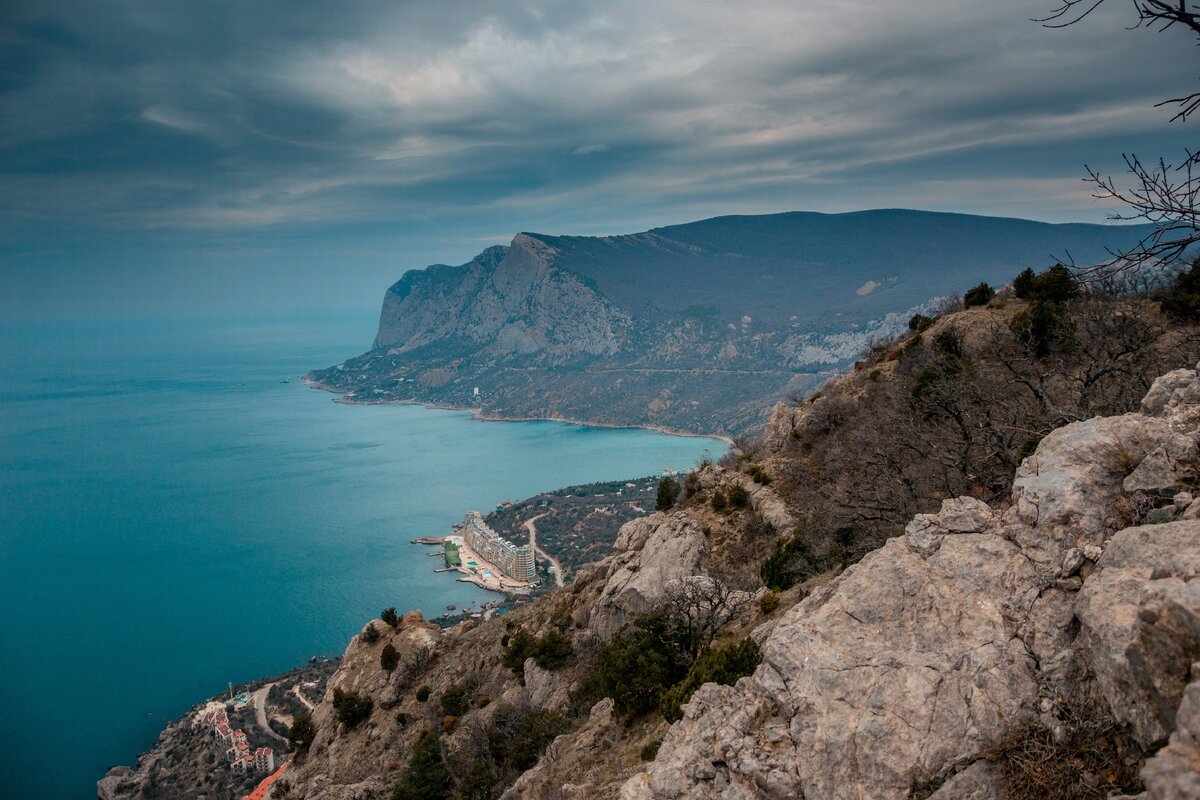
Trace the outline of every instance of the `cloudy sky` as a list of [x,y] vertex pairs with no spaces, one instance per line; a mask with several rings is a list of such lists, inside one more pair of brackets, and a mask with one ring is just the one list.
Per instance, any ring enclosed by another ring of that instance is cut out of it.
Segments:
[[5,0],[0,15],[0,316],[141,316],[178,313],[371,309],[402,270],[434,262],[458,263],[523,229],[559,234],[625,232],[728,213],[908,207],[1068,221],[1102,221],[1106,215],[1080,179],[1084,163],[1118,173],[1122,152],[1178,157],[1195,137],[1154,102],[1192,91],[1200,60],[1189,35],[1124,29],[1134,20],[1128,3],[1111,0],[1083,24],[1053,32],[1029,20],[1050,10],[1055,0],[712,1],[702,0],[469,0],[362,2]]

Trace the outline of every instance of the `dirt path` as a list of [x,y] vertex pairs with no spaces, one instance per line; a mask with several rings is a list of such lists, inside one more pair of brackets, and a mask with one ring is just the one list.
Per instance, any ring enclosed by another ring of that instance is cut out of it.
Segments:
[[564,586],[564,581],[562,568],[558,561],[537,545],[536,521],[546,516],[552,512],[545,512],[525,521],[524,526],[529,534],[530,544],[536,555],[542,557],[550,564],[551,572],[558,587]]
[[315,705],[304,696],[300,689],[299,682],[292,687],[292,692],[303,705],[307,708],[310,713],[315,711]]

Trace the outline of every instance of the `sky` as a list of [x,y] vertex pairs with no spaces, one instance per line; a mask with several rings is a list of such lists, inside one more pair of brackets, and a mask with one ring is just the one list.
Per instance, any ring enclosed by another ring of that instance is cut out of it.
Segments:
[[1179,158],[1194,137],[1155,102],[1193,91],[1200,61],[1192,36],[1126,29],[1135,21],[1129,3],[1110,0],[1080,25],[1052,31],[1030,20],[1051,11],[1056,0],[922,0],[817,2],[670,0],[461,0],[434,2],[306,2],[223,0],[2,0],[0,21],[0,319],[123,318],[181,315],[375,311],[386,287],[408,269],[432,263],[459,263],[523,230],[554,234],[622,233],[725,214],[905,207],[1064,221],[1103,222],[1109,210],[1091,198],[1083,164],[1119,174],[1122,153]]

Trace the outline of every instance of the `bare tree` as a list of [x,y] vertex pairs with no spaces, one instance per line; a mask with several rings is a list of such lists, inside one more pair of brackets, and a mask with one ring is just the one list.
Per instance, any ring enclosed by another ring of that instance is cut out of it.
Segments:
[[719,629],[731,619],[739,609],[753,599],[752,593],[735,589],[719,580],[704,575],[696,575],[681,578],[671,582],[665,589],[666,597],[675,618],[680,622],[688,638],[699,650],[708,644]]
[[[1200,241],[1200,206],[1200,151],[1187,150],[1183,161],[1171,162],[1161,158],[1154,162],[1145,162],[1132,153],[1123,156],[1131,182],[1126,186],[1090,167],[1085,167],[1088,177],[1084,179],[1094,186],[1094,198],[1118,202],[1126,210],[1114,212],[1109,218],[1121,221],[1145,221],[1154,225],[1154,229],[1126,252],[1114,252],[1109,262],[1082,270],[1080,274],[1089,280],[1095,273],[1135,270],[1147,264],[1174,263],[1193,245]],[[1195,2],[1187,0],[1133,0],[1137,21],[1134,26],[1162,32],[1173,28],[1192,32],[1200,40],[1200,13]],[[1107,0],[1061,0],[1048,16],[1037,21],[1050,28],[1063,28],[1082,22]],[[1200,90],[1184,96],[1164,100],[1154,107],[1173,106],[1177,109],[1170,121],[1184,122],[1200,108]]]

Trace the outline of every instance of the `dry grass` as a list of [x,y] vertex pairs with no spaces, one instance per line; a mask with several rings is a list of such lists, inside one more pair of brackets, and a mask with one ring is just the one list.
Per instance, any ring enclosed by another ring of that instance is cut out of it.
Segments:
[[1082,698],[1061,707],[1058,716],[1062,724],[1060,737],[1036,720],[1020,728],[985,754],[999,775],[1004,795],[1009,800],[1102,800],[1114,793],[1133,794],[1143,789],[1138,774],[1145,755],[1122,725],[1109,715],[1102,701],[1095,697]]

